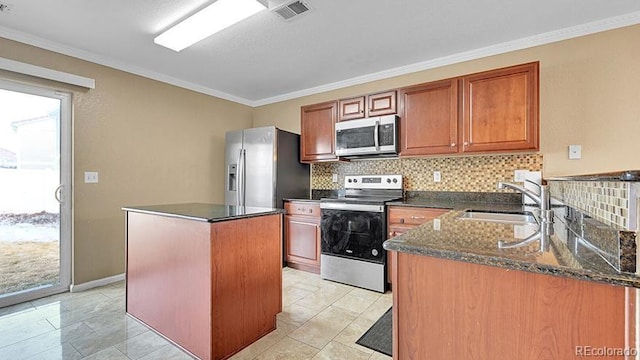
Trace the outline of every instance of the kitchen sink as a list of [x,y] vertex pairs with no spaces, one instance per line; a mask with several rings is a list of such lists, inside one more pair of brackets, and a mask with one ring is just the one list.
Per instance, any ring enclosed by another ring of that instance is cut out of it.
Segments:
[[537,221],[533,214],[528,212],[497,212],[491,211],[469,210],[465,210],[462,214],[458,216],[458,219],[464,220],[479,221],[501,223],[518,225],[537,224]]

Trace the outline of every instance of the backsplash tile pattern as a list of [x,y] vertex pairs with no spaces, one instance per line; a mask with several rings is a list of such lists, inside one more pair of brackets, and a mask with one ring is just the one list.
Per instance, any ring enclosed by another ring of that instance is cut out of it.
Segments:
[[551,196],[566,204],[574,207],[586,213],[590,216],[608,225],[627,230],[635,230],[636,224],[635,211],[631,206],[635,206],[635,200],[631,196],[633,191],[632,187],[634,183],[618,181],[554,181],[549,182]]
[[[513,182],[514,170],[542,171],[543,158],[541,154],[519,154],[515,155],[476,156],[441,158],[413,158],[370,160],[362,160],[338,163],[316,163],[312,165],[312,189],[336,190],[343,187],[345,175],[365,175],[402,174],[404,178],[404,189],[408,191],[448,191],[471,192],[497,192],[497,182],[502,181]],[[441,171],[441,182],[433,182],[433,171]],[[338,183],[332,183],[332,174],[338,174]]]

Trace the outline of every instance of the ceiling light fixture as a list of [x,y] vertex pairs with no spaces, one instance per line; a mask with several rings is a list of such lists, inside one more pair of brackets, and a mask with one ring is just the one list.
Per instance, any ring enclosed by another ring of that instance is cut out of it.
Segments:
[[154,43],[164,46],[177,52],[232,25],[245,19],[266,8],[263,4],[255,0],[217,0],[217,1],[191,16],[154,38]]

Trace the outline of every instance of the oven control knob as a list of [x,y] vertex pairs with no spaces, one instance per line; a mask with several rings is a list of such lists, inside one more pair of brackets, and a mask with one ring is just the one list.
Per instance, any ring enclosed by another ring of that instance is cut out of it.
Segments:
[[387,178],[386,181],[387,183],[391,183],[391,179],[389,178]]
[[352,181],[352,179],[348,179],[348,182],[351,183]]
[[378,251],[377,249],[373,249],[372,251],[372,255],[374,256],[378,256]]
[[393,183],[397,183],[398,181],[397,177],[396,179],[395,177],[393,180]]
[[353,182],[356,183],[359,181],[357,179],[353,179]]

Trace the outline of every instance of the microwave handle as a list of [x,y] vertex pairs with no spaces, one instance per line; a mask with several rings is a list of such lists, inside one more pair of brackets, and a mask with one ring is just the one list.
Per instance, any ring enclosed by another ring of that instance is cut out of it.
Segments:
[[380,152],[379,137],[379,131],[380,121],[378,120],[376,120],[374,130],[374,144],[376,151]]

